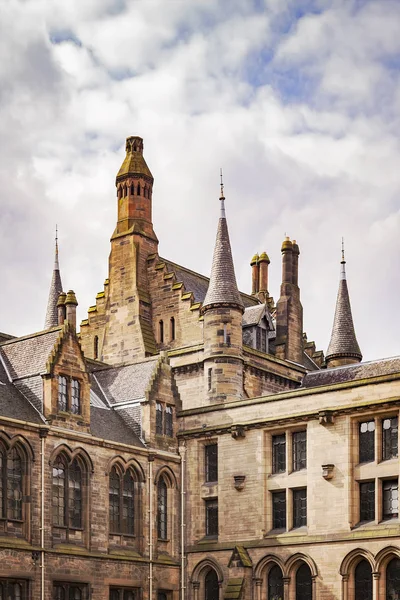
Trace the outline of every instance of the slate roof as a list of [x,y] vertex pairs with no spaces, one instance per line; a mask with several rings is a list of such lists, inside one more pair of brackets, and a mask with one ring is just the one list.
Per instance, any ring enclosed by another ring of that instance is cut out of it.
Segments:
[[145,447],[143,443],[132,429],[126,425],[126,424],[116,411],[108,408],[100,408],[91,404],[91,432],[93,436],[119,443],[127,444],[141,447]]
[[245,327],[258,325],[263,315],[265,310],[265,304],[261,304],[256,306],[246,307],[242,319],[242,326]]
[[[167,259],[160,257],[160,261],[165,263],[169,272],[174,272],[178,281],[183,283],[187,292],[193,292],[196,303],[197,302],[203,303],[209,286],[210,279],[203,275],[190,270]],[[245,307],[259,305],[259,302],[256,298],[242,292],[240,292],[241,299]]]
[[342,272],[340,280],[332,332],[330,341],[326,355],[326,359],[337,357],[343,357],[347,356],[362,360],[362,355],[356,337],[352,315],[349,295],[344,267],[344,261],[342,261]]
[[203,308],[221,304],[244,308],[243,303],[237,285],[230,243],[227,221],[225,216],[224,203],[224,199],[221,197],[221,215],[219,219],[210,278],[209,285],[206,296],[203,303]]
[[135,364],[94,371],[92,377],[97,388],[101,392],[95,392],[106,396],[111,405],[123,402],[138,400],[144,398],[147,389],[158,362],[158,356]]
[[39,414],[23,396],[13,384],[9,382],[7,374],[0,360],[0,413],[2,416],[35,423],[43,423],[43,420]]
[[40,374],[46,371],[46,362],[57,340],[61,330],[61,326],[48,331],[44,331],[20,338],[13,339],[0,345],[0,352],[11,377],[13,380]]
[[325,369],[312,372],[305,375],[301,387],[308,388],[326,385],[330,385],[380,376],[400,373],[400,357],[394,357],[390,358],[333,368]]
[[57,326],[58,322],[58,316],[57,303],[60,293],[63,291],[58,259],[58,245],[56,239],[55,258],[55,262],[50,287],[45,321],[44,325],[44,329],[48,329],[52,327]]

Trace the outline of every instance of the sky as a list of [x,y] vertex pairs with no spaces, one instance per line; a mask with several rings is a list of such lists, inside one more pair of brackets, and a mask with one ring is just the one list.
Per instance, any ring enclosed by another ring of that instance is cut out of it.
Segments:
[[153,220],[162,256],[204,274],[209,275],[219,210],[219,170],[223,167],[228,224],[239,289],[251,293],[250,257],[265,250],[270,258],[270,294],[278,301],[281,272],[281,244],[286,234],[300,246],[300,282],[306,335],[324,352],[328,347],[339,281],[341,238],[345,240],[348,282],[357,337],[365,360],[400,354],[398,297],[400,292],[400,3],[396,0],[68,0],[2,0],[0,14],[0,331],[21,336],[43,328],[54,255],[54,231],[58,223],[61,273],[65,291],[73,288],[78,298],[78,319],[85,318],[108,273],[109,240],[116,220],[115,176],[125,156],[125,138],[134,134],[144,138],[144,155],[154,177]]

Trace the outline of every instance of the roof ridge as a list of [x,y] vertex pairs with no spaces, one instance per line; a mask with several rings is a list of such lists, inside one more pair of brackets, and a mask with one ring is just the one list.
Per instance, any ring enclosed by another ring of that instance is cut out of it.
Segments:
[[34,333],[19,337],[16,337],[10,340],[5,341],[0,343],[0,346],[5,346],[22,341],[36,337],[49,334],[62,329],[62,325],[52,326],[51,328],[42,330]]

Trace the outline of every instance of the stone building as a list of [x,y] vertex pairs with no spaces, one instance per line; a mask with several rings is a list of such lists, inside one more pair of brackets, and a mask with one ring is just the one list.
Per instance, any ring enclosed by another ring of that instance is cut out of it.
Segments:
[[152,175],[143,156],[143,139],[131,136],[126,142],[126,157],[116,177],[118,216],[112,237],[108,277],[76,333],[76,294],[62,291],[57,248],[44,331],[18,338],[0,333],[0,600],[392,600],[400,598],[400,530],[398,518],[398,417],[400,398],[400,357],[364,363],[355,334],[343,258],[331,341],[326,356],[304,335],[299,283],[299,245],[286,237],[282,245],[282,285],[276,306],[268,290],[269,259],[265,251],[251,260],[251,295],[238,291],[225,212],[223,189],[210,279],[160,256],[152,221]]

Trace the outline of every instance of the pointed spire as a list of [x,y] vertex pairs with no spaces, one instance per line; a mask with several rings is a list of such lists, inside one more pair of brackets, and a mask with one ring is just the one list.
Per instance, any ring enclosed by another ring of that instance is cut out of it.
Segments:
[[216,238],[210,280],[208,290],[203,305],[203,309],[210,308],[215,305],[234,306],[244,310],[243,303],[237,286],[232,255],[228,229],[225,211],[225,201],[222,176],[222,168],[220,173],[221,181],[221,192],[220,197],[221,209]]
[[331,337],[326,357],[328,367],[355,363],[361,361],[362,355],[356,338],[351,309],[349,294],[347,284],[345,267],[344,242],[342,238],[342,254],[340,279],[335,314]]
[[59,296],[62,291],[62,285],[59,267],[58,250],[58,230],[56,224],[55,251],[55,256],[54,267],[50,287],[47,308],[44,328],[46,329],[58,325],[58,315],[57,304]]

